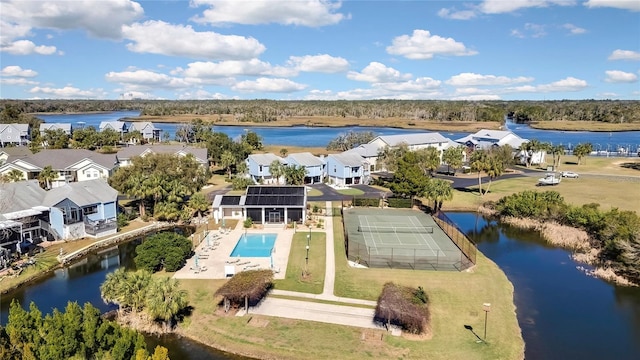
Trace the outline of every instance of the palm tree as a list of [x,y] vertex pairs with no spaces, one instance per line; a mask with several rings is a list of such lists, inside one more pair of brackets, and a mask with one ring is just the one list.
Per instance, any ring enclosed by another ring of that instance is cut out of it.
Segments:
[[117,304],[121,310],[124,308],[130,308],[133,312],[137,312],[143,308],[146,297],[146,290],[151,280],[151,272],[140,270],[133,272],[127,272],[124,268],[120,268],[112,273],[108,274],[105,281],[100,288],[102,298],[105,302]]
[[453,197],[453,190],[450,182],[442,179],[431,179],[427,188],[427,197],[434,201],[433,211],[436,212],[440,211],[442,207],[443,201],[447,200],[451,200]]
[[172,327],[177,314],[187,306],[187,295],[186,291],[180,289],[178,280],[166,277],[156,278],[150,285],[146,293],[145,304],[146,313],[154,319],[161,319],[165,324],[165,326]]
[[464,152],[464,146],[452,146],[443,151],[443,161],[447,164],[448,168],[448,173],[450,172],[450,168],[453,168],[454,174],[455,175],[456,170],[460,168],[463,164]]
[[239,162],[236,167],[236,174],[244,176],[248,171],[248,166],[246,162],[242,161],[243,162]]
[[434,171],[437,170],[441,163],[440,154],[437,148],[431,147],[416,150],[418,157],[419,166],[424,170],[425,176],[427,173],[432,176]]
[[45,166],[38,176],[39,182],[40,182],[40,186],[47,190],[51,189],[51,184],[52,180],[56,179],[58,175],[52,168],[52,166]]
[[490,153],[486,160],[486,165],[485,170],[489,178],[489,182],[486,189],[484,193],[488,193],[493,179],[502,175],[504,171],[504,163],[500,157],[499,153]]
[[231,178],[231,167],[235,164],[237,160],[235,156],[230,150],[227,150],[222,153],[220,160],[220,165],[224,168],[226,169],[229,178]]
[[564,146],[562,145],[556,145],[551,148],[551,152],[553,157],[553,165],[555,171],[559,167],[561,155],[563,155],[565,150]]
[[120,268],[115,271],[111,273],[107,274],[106,278],[100,287],[100,291],[101,297],[105,303],[112,303],[118,305],[118,311],[120,312],[125,305],[125,292],[123,284],[126,282],[126,271],[124,268]]
[[206,212],[209,208],[209,203],[205,197],[202,193],[197,193],[190,197],[190,198],[188,202],[189,207],[194,210],[197,214],[198,218],[202,218],[202,212]]
[[582,158],[584,157],[593,151],[593,147],[592,147],[591,143],[582,143],[580,144],[579,144],[574,148],[573,153],[578,159],[578,165],[581,164]]
[[290,185],[302,185],[306,176],[306,168],[303,166],[297,166],[295,164],[284,167],[284,175],[286,183]]
[[281,157],[286,157],[288,153],[288,149],[284,148],[281,148],[279,152]]
[[272,178],[276,180],[279,185],[280,183],[280,179],[285,173],[284,165],[279,161],[278,160],[274,160],[269,166],[269,172],[272,177]]
[[16,169],[13,169],[7,173],[6,176],[6,177],[9,182],[16,182],[21,181],[25,179],[24,176],[23,172],[20,171]]
[[487,165],[487,161],[488,155],[484,150],[477,150],[472,153],[470,161],[470,165],[472,170],[477,172],[478,174],[479,193],[481,197],[483,195],[482,188],[482,182],[481,178],[482,176],[482,172],[486,170]]

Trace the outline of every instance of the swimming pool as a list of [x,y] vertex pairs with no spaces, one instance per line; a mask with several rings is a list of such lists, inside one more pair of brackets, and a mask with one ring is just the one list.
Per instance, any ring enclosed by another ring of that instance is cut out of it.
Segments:
[[275,234],[243,234],[239,239],[230,256],[233,257],[270,257],[272,248],[273,248],[277,235]]

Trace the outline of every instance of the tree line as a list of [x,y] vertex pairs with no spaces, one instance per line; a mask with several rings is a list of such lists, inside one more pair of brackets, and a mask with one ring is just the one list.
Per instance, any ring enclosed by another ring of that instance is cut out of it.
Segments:
[[232,115],[236,121],[261,123],[294,117],[320,116],[325,117],[367,119],[405,118],[420,121],[467,121],[478,122],[489,121],[502,122],[507,115],[518,122],[564,120],[575,121],[626,122],[640,122],[640,102],[631,100],[570,100],[548,101],[457,101],[435,100],[371,100],[349,101],[340,100],[328,101],[297,100],[291,101],[273,100],[22,100],[0,100],[1,123],[25,122],[32,113],[92,112],[99,111],[134,110],[141,111],[142,115],[161,116],[184,115]]

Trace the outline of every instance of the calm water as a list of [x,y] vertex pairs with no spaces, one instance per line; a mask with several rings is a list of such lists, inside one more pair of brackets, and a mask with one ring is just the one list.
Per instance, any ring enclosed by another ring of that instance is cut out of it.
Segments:
[[449,217],[466,233],[478,243],[478,248],[501,267],[514,286],[518,319],[526,346],[525,355],[527,359],[638,359],[640,355],[640,289],[616,287],[596,278],[587,276],[575,267],[581,265],[572,260],[568,251],[550,247],[536,233],[494,223],[490,223],[473,213],[448,213]]
[[[75,301],[81,305],[88,302],[103,312],[117,309],[116,305],[107,305],[101,300],[99,287],[104,281],[108,273],[115,271],[120,266],[132,269],[134,265],[131,255],[139,241],[134,241],[97,254],[92,254],[85,260],[66,268],[57,270],[48,277],[37,282],[30,286],[22,288],[10,294],[2,295],[1,302],[0,323],[5,324],[8,320],[8,308],[14,298],[27,310],[30,303],[34,302],[44,314],[51,312],[53,308],[64,309],[69,301]],[[199,343],[173,335],[167,335],[160,337],[150,335],[145,337],[149,348],[152,352],[156,345],[161,345],[169,349],[170,358],[178,360],[248,360],[250,359],[225,353]]]
[[[355,127],[333,128],[300,126],[296,127],[254,127],[228,126],[215,126],[213,130],[225,133],[233,139],[237,138],[249,129],[255,132],[263,138],[263,143],[267,145],[282,145],[316,147],[326,147],[328,143],[339,135],[352,131],[371,131],[378,135],[393,135],[398,134],[424,132],[425,130],[387,128],[381,127]],[[525,125],[507,123],[507,128],[521,137],[529,139],[537,139],[544,142],[550,142],[555,145],[562,144],[567,148],[571,148],[580,142],[589,142],[593,144],[594,150],[606,150],[615,151],[620,147],[636,153],[640,146],[640,131],[612,132],[571,132],[533,129]],[[79,122],[83,122],[85,126],[93,126],[97,129],[101,121],[114,121],[126,117],[136,117],[140,113],[135,111],[123,111],[110,113],[59,115],[37,115],[46,122],[65,122],[77,126]],[[157,127],[170,134],[170,138],[174,140],[177,123],[156,123]],[[466,136],[467,133],[442,132],[443,135],[454,140]]]

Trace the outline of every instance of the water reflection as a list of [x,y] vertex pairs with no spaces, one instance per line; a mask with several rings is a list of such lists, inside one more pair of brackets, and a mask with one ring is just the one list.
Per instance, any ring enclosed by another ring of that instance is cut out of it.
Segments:
[[503,269],[515,288],[515,300],[518,318],[526,346],[525,353],[526,359],[636,359],[640,353],[640,288],[620,288],[584,274],[575,268],[578,264],[571,259],[568,251],[551,247],[534,232],[488,221],[474,213],[448,213],[449,217],[478,244],[479,249]]

